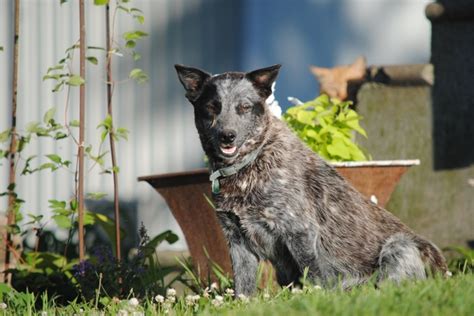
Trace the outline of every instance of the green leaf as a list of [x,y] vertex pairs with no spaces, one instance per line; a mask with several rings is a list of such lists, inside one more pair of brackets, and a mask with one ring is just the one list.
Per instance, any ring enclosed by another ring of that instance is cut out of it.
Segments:
[[63,87],[65,83],[65,81],[60,81],[59,83],[54,86],[52,92],[56,92],[60,91]]
[[45,163],[41,164],[39,168],[38,169],[38,170],[51,169],[51,171],[54,171],[58,169],[56,165],[57,164],[51,163]]
[[75,86],[79,86],[85,83],[85,81],[81,76],[77,75],[72,75],[67,82],[68,85]]
[[74,199],[72,199],[69,203],[71,211],[76,211],[78,206],[78,200]]
[[45,156],[47,157],[52,161],[58,164],[61,164],[62,162],[62,161],[61,157],[55,154],[50,154]]
[[87,46],[88,49],[98,50],[102,50],[105,51],[105,48],[96,46]]
[[54,220],[58,227],[66,229],[70,228],[72,226],[71,223],[71,218],[70,220],[69,216],[63,215],[55,215],[51,217]]
[[95,222],[95,217],[92,212],[88,211],[85,211],[84,213],[83,222],[85,226],[89,225],[93,225]]
[[128,140],[128,138],[129,130],[125,128],[117,128],[115,135],[116,133],[117,137],[127,140]]
[[43,117],[43,121],[45,124],[49,124],[54,117],[56,112],[56,108],[52,107],[45,113]]
[[52,199],[47,201],[50,203],[49,207],[53,209],[64,209],[66,207],[66,203],[65,201],[61,201]]
[[96,65],[98,64],[98,59],[96,57],[92,56],[89,56],[85,58],[87,59],[87,60],[93,64]]
[[4,51],[4,47],[2,46],[0,46],[0,51]]
[[152,239],[143,247],[145,256],[148,256],[154,253],[156,249],[163,241],[167,241],[170,245],[178,241],[179,237],[170,230],[168,230],[156,236]]
[[136,46],[136,42],[133,40],[128,40],[125,45],[125,47],[130,48],[130,49],[135,47]]
[[10,139],[11,129],[8,129],[0,133],[0,143],[3,143],[9,140]]
[[328,152],[333,156],[337,156],[345,160],[349,160],[351,157],[350,153],[347,146],[345,144],[342,139],[338,138],[335,138],[332,143],[333,144],[328,145],[327,148]]
[[135,61],[139,61],[137,60],[141,59],[141,55],[138,53],[134,51],[132,52],[132,56],[134,60]]
[[130,9],[126,7],[122,6],[118,5],[120,6],[117,6],[117,9],[119,9],[127,13],[128,14],[130,13]]
[[107,193],[101,192],[91,192],[87,194],[87,198],[95,200],[99,200],[105,197],[106,195],[107,197]]
[[146,36],[148,36],[148,32],[147,34],[146,32],[139,30],[135,31],[126,32],[123,34],[123,38],[127,41],[131,40],[135,40],[140,39]]
[[104,5],[105,5],[109,3],[109,0],[94,0],[94,5],[99,5],[97,6]]
[[80,124],[79,120],[73,120],[69,122],[69,126],[74,127],[79,127],[80,125]]
[[350,109],[346,117],[345,124],[351,128],[352,129],[356,131],[360,134],[367,138],[367,135],[365,130],[361,128],[360,124],[359,123],[360,118],[355,111],[351,110]]
[[98,127],[103,127],[108,130],[111,130],[113,125],[112,126],[113,122],[112,117],[108,114],[104,120],[96,127],[100,128]]
[[58,140],[63,139],[68,137],[68,135],[62,132],[57,132],[54,137],[55,140]]
[[136,15],[135,17],[140,24],[144,24],[145,23],[145,19],[143,15]]
[[144,83],[148,81],[148,76],[142,69],[136,68],[130,72],[129,77],[130,78],[135,80],[139,83]]

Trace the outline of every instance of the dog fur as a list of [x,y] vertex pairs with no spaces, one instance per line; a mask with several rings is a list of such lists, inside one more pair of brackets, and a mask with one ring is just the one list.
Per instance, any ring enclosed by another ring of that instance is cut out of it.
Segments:
[[[289,130],[286,124],[270,114],[265,101],[271,93],[271,86],[277,77],[280,66],[276,65],[246,73],[229,72],[213,76],[199,69],[176,65],[178,76],[186,91],[186,97],[194,105],[195,122],[203,148],[208,157],[211,168],[215,170],[238,163],[247,155],[256,150],[260,151],[257,158],[234,175],[220,179],[220,192],[213,195],[216,207],[216,213],[228,242],[234,273],[235,289],[237,294],[251,295],[256,290],[256,274],[259,260],[268,259],[275,268],[278,282],[282,285],[298,284],[306,267],[310,281],[328,287],[342,283],[343,287],[348,288],[366,281],[376,273],[379,281],[387,279],[397,282],[408,278],[421,279],[427,276],[428,271],[446,273],[447,267],[442,254],[434,244],[417,235],[392,214],[369,201],[358,192],[331,166],[320,158]],[[224,153],[233,151],[235,146],[235,152],[231,155]]]

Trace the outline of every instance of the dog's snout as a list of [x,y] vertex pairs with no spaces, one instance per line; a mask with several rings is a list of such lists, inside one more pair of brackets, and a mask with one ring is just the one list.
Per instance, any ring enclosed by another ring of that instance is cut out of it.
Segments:
[[219,136],[219,140],[223,143],[231,143],[235,140],[237,132],[233,130],[225,130],[221,132]]

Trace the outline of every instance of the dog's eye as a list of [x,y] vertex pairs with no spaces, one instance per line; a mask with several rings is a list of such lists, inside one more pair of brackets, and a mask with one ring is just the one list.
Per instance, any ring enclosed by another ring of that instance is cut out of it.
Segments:
[[245,103],[240,105],[239,104],[238,109],[239,113],[244,113],[248,112],[252,109],[252,105],[247,103]]

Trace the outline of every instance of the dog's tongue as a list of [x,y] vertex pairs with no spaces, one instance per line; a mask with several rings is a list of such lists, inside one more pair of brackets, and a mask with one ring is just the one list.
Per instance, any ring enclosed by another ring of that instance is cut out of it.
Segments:
[[236,146],[231,147],[227,148],[221,147],[222,152],[225,154],[230,155],[234,154],[236,150]]

